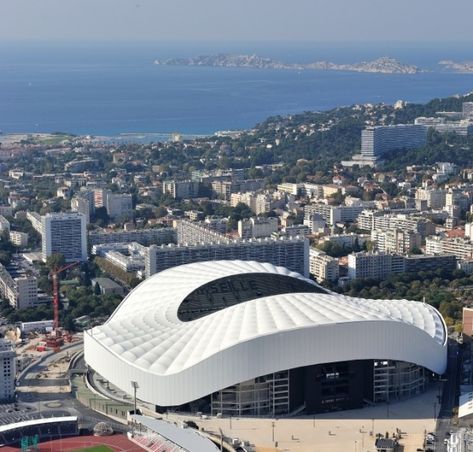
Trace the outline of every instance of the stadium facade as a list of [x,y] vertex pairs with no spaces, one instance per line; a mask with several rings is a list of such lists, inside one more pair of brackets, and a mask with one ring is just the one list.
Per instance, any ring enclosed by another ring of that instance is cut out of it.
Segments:
[[127,296],[105,324],[87,331],[84,336],[85,360],[92,369],[125,392],[132,393],[131,381],[138,382],[137,398],[155,405],[158,411],[169,408],[229,415],[281,415],[297,412],[311,413],[361,407],[367,402],[382,402],[415,395],[423,391],[433,374],[444,374],[447,358],[447,336],[445,324],[439,312],[428,304],[404,300],[371,300],[347,297],[330,292],[299,274],[282,267],[251,261],[214,261],[189,264],[165,270],[147,279]]

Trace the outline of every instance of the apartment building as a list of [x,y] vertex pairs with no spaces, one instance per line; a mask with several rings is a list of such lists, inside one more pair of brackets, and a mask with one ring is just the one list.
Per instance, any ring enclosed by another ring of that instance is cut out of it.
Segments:
[[101,187],[93,189],[94,196],[93,194],[94,200],[94,208],[98,208],[105,207],[106,205],[106,198],[108,190],[102,187]]
[[290,225],[285,227],[281,229],[280,234],[287,237],[303,237],[308,236],[311,232],[310,228],[306,225],[294,224],[296,225]]
[[16,353],[13,344],[3,339],[0,339],[0,402],[3,403],[13,402],[15,399],[15,390],[16,368]]
[[354,222],[364,209],[364,206],[334,206],[323,203],[305,205],[304,212],[306,218],[312,214],[318,214],[325,220],[327,224],[333,225],[339,223]]
[[348,255],[348,275],[350,279],[365,278],[369,278],[381,280],[386,278],[391,274],[408,272],[409,273],[415,273],[423,271],[433,271],[441,269],[452,270],[456,268],[456,259],[454,255],[413,255],[404,256],[397,254],[381,252],[359,252]]
[[162,245],[160,244],[175,243],[177,239],[176,232],[173,228],[153,228],[151,229],[137,229],[130,231],[121,230],[123,231],[101,232],[91,231],[88,236],[90,245],[109,243],[126,243],[135,242],[147,246],[153,244]]
[[462,114],[463,118],[468,119],[473,119],[473,102],[463,102],[462,107]]
[[289,194],[296,196],[298,196],[302,194],[303,190],[303,184],[289,183],[282,183],[277,185],[277,190]]
[[30,222],[32,226],[38,233],[42,235],[43,231],[42,220],[42,216],[35,212],[27,211],[26,216],[27,220],[30,221]]
[[326,243],[331,242],[329,243],[335,244],[341,247],[350,248],[357,246],[362,246],[369,237],[369,235],[363,234],[348,233],[350,234],[335,234],[324,237],[322,239],[319,243]]
[[277,208],[283,208],[286,202],[286,192],[261,193],[257,194],[252,192],[247,192],[245,193],[234,193],[231,195],[230,202],[231,206],[234,207],[241,203],[245,204],[257,215],[265,214]]
[[171,267],[196,262],[219,260],[238,260],[266,262],[285,267],[309,277],[309,240],[300,238],[264,238],[266,239],[232,240],[219,243],[204,243],[193,245],[163,245],[159,247],[154,245],[148,248],[145,266],[147,277]]
[[427,127],[431,128],[440,133],[455,133],[458,135],[465,136],[470,135],[473,131],[473,123],[469,119],[457,121],[447,121],[446,118],[438,117],[419,117],[415,119],[415,124],[419,125],[423,125]]
[[87,243],[86,220],[85,215],[75,212],[70,213],[50,213],[42,217],[42,253],[44,262],[50,256],[57,253],[63,254],[65,258],[66,262],[87,261]]
[[381,252],[404,254],[409,253],[412,249],[421,247],[422,243],[422,236],[420,233],[412,231],[400,229],[394,229],[380,230],[376,229],[372,231],[371,236],[372,241],[375,242],[377,250]]
[[24,248],[28,246],[28,241],[29,235],[26,233],[21,232],[17,231],[10,231],[9,235],[11,243],[20,248]]
[[10,229],[10,222],[2,215],[0,215],[0,233],[6,232],[9,233]]
[[204,225],[206,228],[219,233],[222,234],[226,234],[229,228],[229,219],[216,216],[207,216],[204,220]]
[[430,220],[418,215],[396,214],[391,213],[380,216],[373,216],[373,230],[389,230],[398,229],[406,231],[418,232],[423,238],[433,234],[435,234],[435,224]]
[[400,125],[380,126],[370,127],[362,131],[361,138],[361,155],[365,158],[376,159],[391,151],[413,149],[418,148],[426,144],[428,128],[422,125],[408,124],[398,124]]
[[211,188],[213,193],[219,198],[228,201],[231,199],[231,194],[235,191],[233,182],[228,180],[216,180],[211,183]]
[[106,202],[105,206],[107,211],[107,213],[111,220],[117,221],[122,221],[127,220],[133,217],[132,194],[117,194],[108,192],[106,196]]
[[436,271],[441,269],[448,270],[452,270],[456,268],[457,264],[457,258],[453,255],[438,255],[434,256],[426,255],[413,255],[409,256],[405,256],[405,272],[414,273],[422,271]]
[[229,241],[229,238],[213,229],[212,229],[205,223],[198,223],[182,219],[175,222],[176,235],[177,243],[191,245],[205,243],[207,244],[212,243],[225,242]]
[[0,263],[0,293],[9,303],[14,309],[23,309],[37,306],[38,300],[38,290],[36,277],[28,275],[20,275],[16,277],[12,277],[6,268]]
[[429,255],[448,254],[453,255],[460,259],[469,259],[473,258],[473,243],[468,239],[456,237],[452,238],[437,236],[431,236],[426,238],[426,244],[425,253]]
[[269,237],[274,232],[278,232],[278,218],[272,217],[255,217],[247,219],[243,219],[238,222],[238,233],[239,237],[245,239],[265,237]]
[[375,253],[360,252],[358,253],[353,253],[348,255],[348,275],[350,279],[362,279],[369,278],[381,280],[387,278],[390,274],[397,273],[401,273],[405,271],[405,261],[403,256],[381,252]]
[[86,219],[86,220],[87,225],[90,221],[91,211],[90,207],[90,203],[88,199],[84,197],[77,195],[71,199],[71,211],[76,212],[78,212],[84,215]]
[[309,228],[311,233],[321,233],[325,232],[326,224],[325,220],[323,218],[320,214],[314,213],[312,214],[307,214],[304,219],[303,224]]
[[[147,249],[146,247],[135,242],[136,243],[118,244],[113,248],[108,244],[98,246],[103,248],[95,252],[101,253],[105,259],[117,267],[126,272],[135,272],[144,270],[145,266],[145,257],[147,253]],[[109,249],[105,250],[103,249],[108,247]]]
[[446,204],[446,190],[437,188],[417,188],[415,195],[415,200],[425,200],[427,203],[427,207],[434,210],[439,210],[443,208]]
[[309,252],[309,268],[310,272],[319,283],[326,281],[337,281],[339,277],[339,264],[338,259],[332,257],[318,250],[311,248]]
[[358,216],[356,221],[359,229],[367,230],[371,230],[375,229],[375,217],[383,217],[386,213],[382,211],[378,210],[363,210]]
[[174,180],[163,181],[162,188],[164,194],[169,194],[172,198],[177,199],[182,199],[193,198],[198,197],[199,191],[199,182],[188,180],[178,181]]

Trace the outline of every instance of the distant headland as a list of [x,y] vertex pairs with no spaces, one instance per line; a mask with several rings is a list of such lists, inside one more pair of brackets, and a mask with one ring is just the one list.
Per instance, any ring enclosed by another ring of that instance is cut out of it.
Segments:
[[443,60],[439,62],[439,65],[446,69],[456,72],[461,73],[473,73],[473,61],[456,62],[451,60]]
[[235,68],[272,69],[296,70],[345,71],[390,74],[415,74],[424,71],[416,66],[403,64],[394,58],[387,57],[383,57],[370,61],[366,61],[350,64],[341,64],[325,61],[318,61],[310,63],[286,63],[270,58],[253,55],[223,54],[205,55],[188,58],[177,58],[162,60],[155,60],[153,64],[169,66],[189,66],[212,67]]

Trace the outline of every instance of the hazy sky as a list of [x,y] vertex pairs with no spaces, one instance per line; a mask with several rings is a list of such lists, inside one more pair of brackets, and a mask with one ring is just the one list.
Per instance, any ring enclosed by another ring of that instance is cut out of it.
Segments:
[[151,39],[164,40],[219,40],[268,41],[272,40],[343,41],[389,40],[393,41],[471,41],[473,47],[473,0],[231,0],[0,0],[0,40],[50,40],[88,39],[113,40]]

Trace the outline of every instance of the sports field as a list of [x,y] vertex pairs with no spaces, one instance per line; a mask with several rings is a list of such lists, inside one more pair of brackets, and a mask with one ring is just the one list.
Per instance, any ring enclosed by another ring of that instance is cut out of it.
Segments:
[[110,447],[103,445],[97,445],[99,446],[86,447],[84,448],[74,449],[73,452],[114,452],[114,449],[111,449]]

